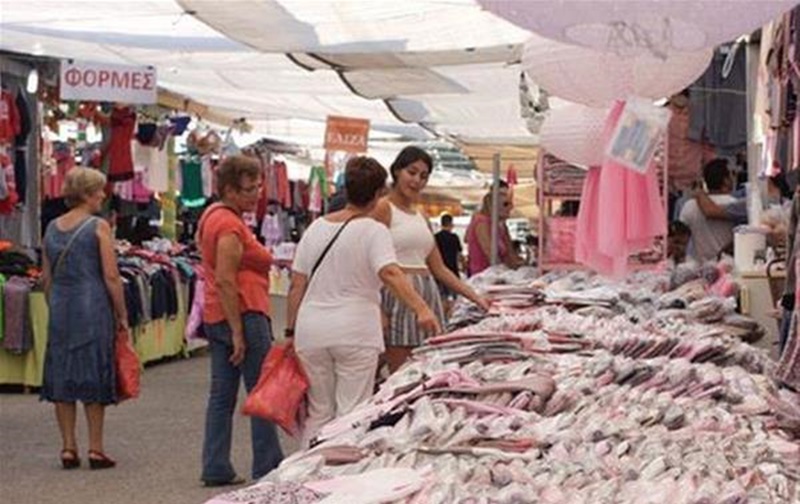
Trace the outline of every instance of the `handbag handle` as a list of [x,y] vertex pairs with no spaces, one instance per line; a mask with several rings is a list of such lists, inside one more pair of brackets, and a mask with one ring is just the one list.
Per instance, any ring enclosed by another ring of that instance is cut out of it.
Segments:
[[53,276],[55,276],[55,273],[59,272],[62,266],[67,253],[70,249],[74,243],[76,239],[82,231],[88,224],[96,219],[96,217],[90,216],[79,226],[73,234],[68,241],[66,246],[59,256],[53,270]]

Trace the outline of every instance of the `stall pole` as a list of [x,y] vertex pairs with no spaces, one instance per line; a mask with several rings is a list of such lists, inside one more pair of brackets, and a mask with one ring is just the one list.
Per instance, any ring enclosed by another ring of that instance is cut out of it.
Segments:
[[761,197],[758,178],[761,153],[757,142],[755,128],[755,97],[757,93],[760,50],[760,45],[753,43],[749,37],[745,45],[746,55],[746,71],[747,79],[746,83],[747,121],[747,152],[748,174],[747,194],[748,202],[748,215],[749,223],[754,225],[760,222],[762,207]]
[[495,265],[499,263],[498,253],[499,225],[499,192],[500,170],[501,157],[500,153],[496,153],[493,157],[492,199],[491,222],[491,264]]

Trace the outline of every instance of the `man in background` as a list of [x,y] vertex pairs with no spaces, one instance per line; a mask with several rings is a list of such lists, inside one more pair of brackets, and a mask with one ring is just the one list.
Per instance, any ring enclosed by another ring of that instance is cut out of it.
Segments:
[[[729,248],[733,241],[733,223],[725,220],[707,218],[702,211],[697,200],[694,199],[686,202],[681,211],[679,220],[688,226],[691,231],[691,253],[694,259],[700,262],[716,260],[721,252]],[[723,207],[736,202],[736,198],[730,195],[734,187],[733,176],[725,159],[714,159],[705,165],[703,169],[703,176],[710,200]]]
[[[452,215],[446,213],[441,216],[440,222],[441,230],[435,236],[436,243],[445,264],[457,277],[459,277],[460,266],[463,262],[462,247],[460,239],[453,231],[454,228]],[[448,316],[452,307],[452,302],[455,296],[447,287],[440,283],[439,286],[446,314]]]

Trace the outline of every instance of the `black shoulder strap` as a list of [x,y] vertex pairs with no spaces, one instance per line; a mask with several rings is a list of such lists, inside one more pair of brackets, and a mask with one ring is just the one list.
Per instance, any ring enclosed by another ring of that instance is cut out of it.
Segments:
[[359,216],[352,216],[347,219],[339,229],[328,243],[323,251],[315,263],[309,275],[308,280],[310,280],[313,276],[321,264],[323,260],[333,245],[337,240],[343,231],[352,220]]

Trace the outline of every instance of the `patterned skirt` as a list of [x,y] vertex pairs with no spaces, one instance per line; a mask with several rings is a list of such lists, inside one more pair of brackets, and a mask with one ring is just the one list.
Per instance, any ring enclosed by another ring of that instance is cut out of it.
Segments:
[[[382,291],[382,309],[390,324],[384,333],[386,346],[416,347],[422,344],[426,336],[418,327],[416,314],[393,294],[390,290],[384,287]],[[443,328],[445,325],[445,320],[442,302],[438,286],[433,276],[427,273],[410,273],[406,275],[416,291],[431,309]]]

